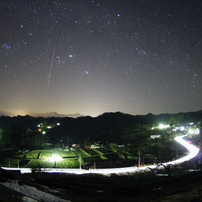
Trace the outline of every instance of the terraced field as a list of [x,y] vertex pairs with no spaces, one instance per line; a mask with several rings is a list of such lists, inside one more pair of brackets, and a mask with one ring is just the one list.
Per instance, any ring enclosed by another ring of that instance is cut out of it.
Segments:
[[[84,149],[80,148],[72,150],[54,148],[56,149],[40,149],[34,150],[27,152],[16,153],[8,158],[4,160],[2,166],[36,168],[48,168],[52,167],[63,168],[78,168],[81,163],[82,167],[87,169],[94,167],[95,163],[96,163],[98,167],[102,167],[108,165],[113,167],[117,167],[116,164],[120,166],[124,166],[123,160],[127,160],[125,166],[134,165],[137,160],[138,156],[128,155],[127,153],[127,159],[122,153],[115,150],[103,148],[99,149]],[[59,161],[53,159],[53,162],[50,160],[53,154],[63,158]],[[147,154],[147,158],[156,158],[152,155]]]

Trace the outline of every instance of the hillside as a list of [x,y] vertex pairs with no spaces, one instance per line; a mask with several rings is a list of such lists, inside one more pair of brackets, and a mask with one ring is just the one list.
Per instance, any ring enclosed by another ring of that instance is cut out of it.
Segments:
[[[46,118],[42,117],[20,116],[15,117],[1,116],[0,119],[0,128],[1,138],[0,147],[6,147],[18,144],[25,144],[28,142],[34,145],[39,145],[46,142],[58,142],[62,141],[77,142],[83,144],[87,139],[92,141],[111,142],[118,142],[122,141],[122,136],[128,132],[133,131],[145,131],[154,126],[157,126],[161,123],[176,123],[181,122],[181,123],[190,121],[198,123],[202,118],[202,111],[194,112],[174,114],[165,114],[155,115],[151,114],[143,115],[133,115],[125,114],[120,112],[112,113],[105,113],[97,117],[93,117],[87,116],[75,118],[67,117],[59,118],[61,117],[54,117]],[[46,135],[41,136],[42,131]]]

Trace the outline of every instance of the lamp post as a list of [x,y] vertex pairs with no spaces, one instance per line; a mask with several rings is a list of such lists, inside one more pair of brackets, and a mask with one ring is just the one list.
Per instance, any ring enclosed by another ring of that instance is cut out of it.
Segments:
[[79,153],[79,157],[80,167],[81,170],[81,155]]

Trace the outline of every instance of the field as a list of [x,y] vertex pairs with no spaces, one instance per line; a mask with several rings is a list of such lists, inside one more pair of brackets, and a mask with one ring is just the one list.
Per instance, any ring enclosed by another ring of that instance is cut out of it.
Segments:
[[[62,199],[73,202],[75,201],[86,202],[114,201],[118,202],[123,201],[151,201],[155,202],[160,201],[197,201],[202,196],[200,193],[202,186],[201,182],[202,176],[202,172],[190,172],[186,170],[195,170],[199,171],[201,167],[193,160],[177,167],[170,167],[162,171],[168,174],[163,177],[158,177],[156,171],[150,171],[143,173],[134,173],[123,175],[118,175],[114,174],[105,176],[92,174],[88,175],[60,174],[55,174],[40,172],[34,172],[36,168],[46,168],[50,167],[65,168],[78,168],[81,164],[84,169],[92,168],[96,165],[96,168],[119,167],[129,166],[137,164],[138,160],[138,156],[130,153],[123,153],[122,150],[105,149],[81,149],[63,150],[58,148],[52,149],[47,149],[40,148],[28,151],[16,151],[5,153],[0,152],[1,162],[1,166],[22,167],[29,167],[33,168],[33,172],[29,174],[25,174],[21,175],[17,172],[5,171],[1,169],[0,178],[0,200],[5,201],[23,201],[18,198],[27,197],[33,198],[33,194],[30,196],[28,192],[21,193],[11,190],[12,185],[15,189],[23,190],[33,187],[32,191],[41,191],[40,198],[36,198],[39,201],[46,201],[47,193],[51,194]],[[155,160],[156,156],[148,153],[143,156],[147,159]],[[61,161],[51,161],[52,154],[61,157]],[[35,197],[39,197],[39,194],[35,194]],[[7,183],[8,187],[5,186]]]
[[[10,151],[0,152],[0,163],[1,167],[5,167],[38,168],[49,168],[53,167],[62,168],[79,168],[80,166],[84,169],[93,168],[107,168],[133,166],[137,166],[139,157],[136,150],[125,151],[121,148],[109,148],[91,149],[73,148],[69,149],[53,148],[37,147],[39,148],[32,148],[29,150],[17,150]],[[160,163],[162,159],[166,159],[171,160],[176,154],[176,149],[169,153],[169,157],[167,152],[163,150],[163,154],[168,156],[159,156],[159,150],[156,154],[154,153],[145,152],[143,157],[141,153],[141,165],[147,164]],[[181,150],[181,155],[184,155],[185,151],[181,147],[177,150],[179,155]],[[61,159],[55,159],[56,157]],[[170,144],[173,145],[174,143]]]
[[[83,148],[73,149],[69,150],[56,148],[52,149],[46,149],[40,148],[42,149],[28,150],[24,151],[20,150],[1,156],[5,156],[4,159],[1,159],[1,167],[18,167],[41,168],[48,168],[52,167],[63,168],[78,168],[81,163],[82,168],[88,169],[90,166],[91,168],[96,164],[97,167],[102,167],[107,164],[116,167],[120,165],[113,162],[123,161],[119,154],[111,149],[101,148],[103,149],[81,149]],[[52,155],[56,155],[60,157],[60,160],[51,160]],[[132,159],[136,159],[135,157]],[[135,164],[135,162],[132,163]],[[128,162],[127,165],[128,167]]]

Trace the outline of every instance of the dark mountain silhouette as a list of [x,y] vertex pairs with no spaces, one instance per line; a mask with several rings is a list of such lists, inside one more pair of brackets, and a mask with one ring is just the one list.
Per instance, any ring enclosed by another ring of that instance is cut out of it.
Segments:
[[[76,117],[85,116],[83,115],[78,113],[74,114],[60,114],[56,112],[49,112],[45,113],[29,113],[28,115],[36,118],[39,117],[49,118],[50,117],[58,117],[62,118],[67,117],[78,118]],[[14,117],[15,116],[14,113],[4,111],[0,111],[0,118],[1,116],[5,116]]]
[[[23,138],[25,142],[29,140],[37,144],[41,137],[45,138],[44,142],[45,141],[49,141],[59,142],[62,140],[68,142],[68,141],[75,142],[83,142],[85,138],[89,138],[95,141],[117,141],[121,140],[121,135],[127,131],[132,131],[138,129],[136,128],[142,129],[147,127],[151,127],[154,125],[158,125],[161,123],[169,123],[170,121],[173,123],[183,120],[185,122],[190,120],[198,122],[202,120],[202,111],[194,112],[172,114],[164,114],[154,115],[150,113],[146,115],[132,115],[119,112],[112,113],[112,112],[105,113],[97,117],[81,116],[76,118],[68,117],[50,117],[46,118],[42,117],[38,117],[36,118],[28,115],[26,116],[18,116],[12,117],[4,116],[0,117],[0,132],[2,136],[6,140],[3,141],[11,145],[17,143],[21,143]],[[44,125],[42,129],[46,131],[46,136],[41,136],[41,132],[37,132],[38,128],[36,127],[40,124]],[[48,124],[49,125],[55,126],[50,129],[47,129]],[[61,126],[56,126],[58,122]]]

